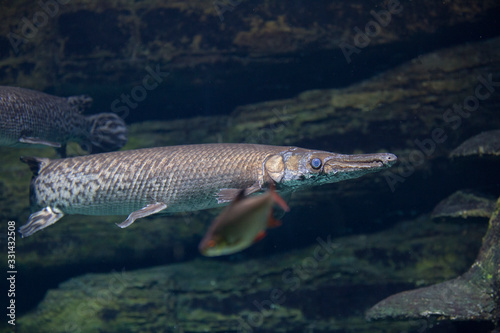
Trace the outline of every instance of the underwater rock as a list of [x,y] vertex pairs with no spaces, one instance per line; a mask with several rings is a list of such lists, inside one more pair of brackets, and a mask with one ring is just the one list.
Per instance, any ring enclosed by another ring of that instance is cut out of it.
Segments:
[[[378,4],[365,0],[344,2],[293,0],[283,3],[268,0],[252,1],[192,1],[188,3],[170,0],[155,2],[122,0],[110,2],[94,2],[86,0],[64,1],[49,10],[50,18],[45,13],[43,4],[11,0],[0,15],[0,84],[18,86],[70,96],[84,87],[102,111],[109,110],[113,100],[141,85],[148,68],[170,73],[139,107],[131,112],[134,121],[143,120],[145,115],[158,117],[158,110],[167,111],[160,116],[171,119],[180,114],[192,114],[201,108],[211,112],[230,111],[234,105],[261,100],[264,85],[269,96],[284,95],[317,87],[338,86],[353,79],[367,77],[412,57],[416,54],[470,40],[470,30],[479,31],[482,39],[495,35],[494,23],[500,10],[496,0],[483,0],[472,5],[468,1],[439,2],[424,0],[418,3],[393,0]],[[357,61],[363,66],[347,66]],[[35,21],[41,26],[29,28]]]
[[491,321],[499,323],[500,317],[500,197],[496,204],[496,210],[490,220],[488,229],[483,239],[483,243],[476,260],[467,272],[457,278],[424,288],[402,292],[389,297],[374,305],[366,314],[368,319],[402,318],[407,319],[425,318],[434,317],[440,320],[480,320]]
[[127,149],[133,149],[166,146],[176,145],[206,143],[222,143],[228,141],[222,141],[222,135],[227,125],[228,120],[226,116],[214,116],[210,117],[199,117],[180,119],[168,121],[147,121],[130,125],[129,133],[133,142],[125,147]]
[[[464,321],[491,321],[498,326],[500,322],[500,198],[495,201],[491,196],[472,191],[465,191],[461,190],[454,193],[436,206],[431,215],[432,219],[467,218],[490,218],[487,232],[483,239],[483,243],[476,260],[467,272],[456,278],[434,285],[393,295],[381,301],[368,310],[366,314],[367,319],[386,319],[390,318],[405,319],[431,318],[439,320]],[[487,155],[493,156],[498,153],[500,131],[489,131],[476,136],[463,143],[451,153],[449,157],[471,157],[475,158]]]
[[412,286],[431,284],[461,273],[472,261],[484,230],[481,226],[466,224],[435,224],[425,215],[416,220],[402,223],[381,233],[346,237],[334,239],[327,234],[320,232],[314,245],[280,254],[247,260],[223,260],[197,259],[188,262],[134,271],[124,268],[105,274],[89,274],[71,279],[48,291],[44,299],[36,309],[18,319],[18,332],[146,332],[213,332],[217,331],[244,332],[302,332],[308,330],[316,332],[350,331],[355,327],[357,332],[386,332],[388,328],[398,332],[427,327],[421,322],[365,322],[363,312],[377,299]]
[[345,88],[306,91],[293,98],[239,106],[229,118],[229,125],[223,139],[232,142],[247,142],[293,144],[307,147],[313,144],[322,148],[335,146],[338,152],[351,150],[353,142],[362,142],[365,149],[371,152],[386,146],[410,167],[425,168],[429,166],[424,160],[448,156],[450,150],[458,146],[464,137],[491,127],[500,127],[498,112],[500,94],[494,92],[480,102],[480,110],[475,113],[463,113],[463,117],[452,112],[453,105],[461,105],[473,97],[478,86],[483,90],[482,80],[489,78],[497,82],[498,78],[491,73],[500,73],[500,37],[482,42],[466,44],[426,54],[360,83]]
[[489,131],[483,132],[469,139],[464,142],[450,153],[450,158],[465,157],[500,157],[500,130],[493,130]]
[[450,196],[439,203],[434,209],[431,214],[431,219],[460,218],[466,219],[472,217],[490,218],[495,208],[495,199],[491,196],[472,191],[465,191],[461,190],[454,193]]

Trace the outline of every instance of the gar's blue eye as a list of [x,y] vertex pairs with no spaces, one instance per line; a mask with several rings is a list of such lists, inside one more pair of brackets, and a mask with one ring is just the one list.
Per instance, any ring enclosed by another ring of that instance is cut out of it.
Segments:
[[311,161],[311,165],[313,169],[319,169],[321,167],[322,163],[321,159],[317,158],[313,158]]

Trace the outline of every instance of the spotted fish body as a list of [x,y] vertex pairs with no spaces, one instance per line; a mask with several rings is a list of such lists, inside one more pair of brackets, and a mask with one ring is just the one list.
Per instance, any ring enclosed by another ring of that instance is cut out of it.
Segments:
[[[104,215],[130,215],[119,226],[126,227],[139,218],[160,212],[182,212],[212,208],[229,203],[243,189],[246,195],[261,191],[272,182],[278,190],[285,192],[293,191],[305,186],[316,185],[352,178],[388,167],[395,162],[396,156],[388,154],[345,155],[299,148],[248,144],[205,144],[161,147],[106,153],[54,160],[33,158],[22,158],[30,166],[34,174],[31,185],[30,198],[33,212],[27,224],[19,229],[23,236],[27,236],[55,222],[65,214]],[[320,159],[321,165],[310,161]]]
[[137,210],[153,202],[169,202],[167,211],[176,212],[199,210],[218,206],[216,194],[221,188],[246,188],[252,186],[259,177],[263,180],[259,173],[262,168],[262,161],[271,151],[263,146],[245,145],[217,145],[191,145],[143,149],[54,160],[45,160],[38,175],[34,181],[33,203],[36,210],[48,206],[57,207],[65,213],[70,214],[99,215],[125,215]]
[[61,153],[65,154],[64,148],[67,142],[72,141],[79,143],[86,149],[92,152],[98,152],[115,150],[121,148],[126,142],[126,128],[123,120],[113,113],[105,113],[89,116],[83,116],[80,112],[90,105],[92,99],[87,96],[58,97],[32,90],[16,87],[0,86],[0,145],[7,146],[14,146],[22,144],[38,144],[50,146],[57,148],[62,148]]

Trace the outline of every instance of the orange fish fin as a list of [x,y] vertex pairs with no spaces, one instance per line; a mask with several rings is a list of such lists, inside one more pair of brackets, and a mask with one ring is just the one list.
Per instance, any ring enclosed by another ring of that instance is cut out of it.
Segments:
[[254,243],[259,241],[263,239],[266,235],[266,232],[264,231],[260,231],[257,235],[254,240]]
[[275,192],[273,188],[272,187],[271,191],[274,202],[278,204],[283,210],[287,212],[291,210],[290,209],[283,198],[276,192]]
[[270,228],[274,228],[278,227],[282,225],[282,222],[281,221],[274,218],[270,218],[268,221],[268,225],[266,225]]
[[273,210],[271,210],[269,214],[268,220],[267,223],[267,227],[270,228],[274,228],[278,227],[282,225],[282,222],[273,217]]

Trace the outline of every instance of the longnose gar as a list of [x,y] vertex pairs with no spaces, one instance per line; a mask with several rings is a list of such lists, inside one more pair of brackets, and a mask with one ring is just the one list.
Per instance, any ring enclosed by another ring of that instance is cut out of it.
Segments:
[[50,95],[36,91],[16,87],[0,86],[0,145],[13,146],[21,144],[40,144],[60,148],[59,152],[64,156],[66,143],[70,141],[78,142],[83,148],[93,153],[116,150],[122,147],[126,142],[126,126],[122,119],[113,113],[102,113],[85,117],[79,113],[93,101],[90,97],[83,95],[64,98]]
[[291,192],[309,186],[336,182],[357,177],[389,167],[396,162],[397,157],[389,153],[346,155],[301,148],[250,144],[203,144],[162,147],[123,151],[51,160],[44,158],[22,157],[34,173],[30,188],[30,200],[33,213],[26,224],[19,229],[24,238],[56,222],[66,214],[101,215],[128,215],[127,219],[118,225],[124,229],[139,218],[158,213],[194,211],[228,204],[242,189],[246,195],[262,191],[273,183],[279,192]]

